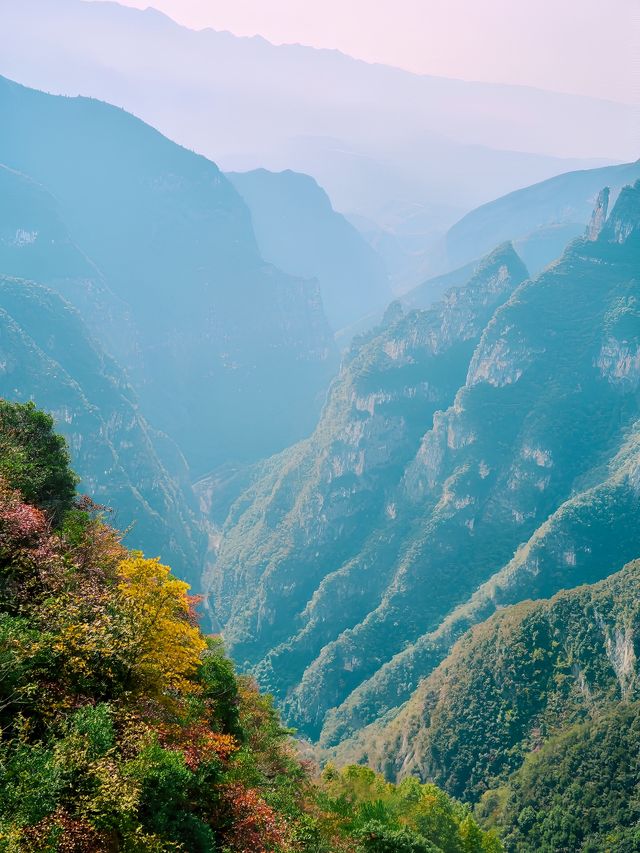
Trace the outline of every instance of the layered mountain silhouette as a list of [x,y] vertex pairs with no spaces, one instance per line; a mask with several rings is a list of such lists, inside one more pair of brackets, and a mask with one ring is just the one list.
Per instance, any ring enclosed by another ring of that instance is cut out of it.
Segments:
[[456,267],[475,260],[503,240],[511,239],[532,273],[536,273],[560,255],[569,241],[583,234],[595,205],[598,194],[603,187],[608,186],[610,190],[609,204],[613,204],[622,187],[640,178],[640,160],[629,164],[565,173],[538,184],[515,191],[473,210],[448,230],[446,237],[447,263]]
[[390,286],[383,262],[352,224],[333,210],[330,199],[321,187],[309,176],[288,171],[275,173],[263,169],[244,173],[231,173],[227,176],[249,207],[261,256],[292,276],[316,279],[320,287],[324,307],[330,323],[336,331],[355,323],[377,308],[383,309],[391,299]]
[[568,170],[636,157],[635,114],[627,105],[512,86],[481,84],[413,74],[393,68],[359,61],[338,52],[295,45],[274,46],[261,38],[241,38],[208,29],[195,33],[152,9],[141,11],[105,2],[22,0],[0,8],[0,73],[24,83],[61,94],[93,96],[126,108],[177,141],[215,160],[226,170],[243,171],[263,167],[276,171],[291,169],[312,175],[328,192],[337,210],[373,219],[383,242],[399,242],[398,275],[414,262],[413,253],[432,243],[467,210],[515,189]]
[[[95,100],[49,96],[2,79],[0,83],[0,110],[7,119],[0,143],[5,182],[17,172],[31,180],[21,183],[22,202],[11,202],[12,225],[14,241],[10,273],[24,275],[27,269],[17,259],[28,255],[35,263],[30,276],[56,288],[78,308],[89,328],[127,371],[150,421],[180,444],[195,475],[231,459],[254,460],[304,434],[311,428],[332,368],[333,340],[324,314],[317,282],[291,277],[264,261],[258,250],[248,208],[215,164],[173,143],[131,115]],[[286,372],[288,379],[284,388],[278,378]]]

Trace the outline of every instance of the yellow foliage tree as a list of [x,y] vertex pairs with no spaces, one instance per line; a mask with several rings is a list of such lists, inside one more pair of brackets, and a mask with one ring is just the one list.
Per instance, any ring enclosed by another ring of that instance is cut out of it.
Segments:
[[134,671],[146,688],[159,692],[169,689],[191,692],[197,688],[191,679],[200,663],[200,658],[206,647],[206,643],[198,628],[192,624],[189,615],[188,585],[173,576],[169,567],[163,565],[156,559],[148,559],[135,553],[120,563],[118,570],[118,587],[122,608],[130,621],[131,635],[135,650]]

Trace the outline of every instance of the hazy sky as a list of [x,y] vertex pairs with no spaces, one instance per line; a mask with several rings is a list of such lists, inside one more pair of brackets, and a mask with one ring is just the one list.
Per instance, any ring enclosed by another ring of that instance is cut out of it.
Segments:
[[549,89],[638,102],[640,94],[640,0],[151,0],[120,0],[127,5],[143,8],[151,5],[194,29],[209,26],[243,35],[259,34],[276,43],[298,42],[319,47],[337,48],[358,58],[400,66],[413,71],[467,79],[527,84]]

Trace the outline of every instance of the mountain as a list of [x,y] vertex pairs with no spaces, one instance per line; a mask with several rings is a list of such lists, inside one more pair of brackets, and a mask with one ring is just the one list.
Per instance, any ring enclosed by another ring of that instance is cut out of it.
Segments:
[[474,260],[502,241],[510,238],[534,275],[560,255],[569,241],[583,234],[595,205],[598,194],[605,185],[611,189],[610,203],[613,204],[621,188],[640,178],[640,160],[628,164],[566,173],[511,193],[488,203],[468,213],[446,233],[446,249],[448,262],[456,267]]
[[638,263],[640,256],[640,183],[623,189],[608,220],[584,239],[573,241],[561,259],[535,279],[522,282],[527,273],[510,246],[501,249],[467,286],[453,291],[438,308],[399,317],[397,307],[388,313],[386,327],[358,344],[333,388],[316,432],[306,441],[262,466],[261,473],[233,507],[223,532],[211,596],[232,651],[278,697],[290,722],[325,746],[336,744],[408,699],[419,683],[444,658],[457,636],[504,604],[597,580],[637,556],[639,380]]
[[292,169],[312,175],[328,192],[337,211],[366,215],[394,236],[415,229],[418,219],[422,246],[441,234],[467,210],[515,189],[569,170],[629,159],[637,155],[636,116],[632,106],[522,87],[479,83],[417,75],[394,68],[359,61],[338,52],[295,45],[274,46],[260,37],[242,38],[208,29],[196,32],[180,26],[153,9],[142,11],[107,3],[57,0],[54,8],[48,0],[3,3],[0,12],[0,73],[29,85],[61,94],[93,96],[124,107],[186,146],[213,159],[227,171],[245,171],[261,167],[277,171]]
[[[453,639],[473,623],[487,617],[497,606],[596,579],[632,558],[638,553],[635,525],[627,526],[637,515],[637,460],[633,435],[638,414],[636,287],[640,186],[623,191],[599,239],[571,244],[562,260],[532,282],[525,283],[489,323],[469,366],[468,376],[452,407],[436,417],[405,477],[405,500],[418,511],[418,520],[400,555],[390,589],[376,610],[352,631],[338,638],[309,676],[308,688],[319,696],[318,669],[327,680],[345,657],[370,671],[340,708],[328,714],[324,736],[327,742],[338,740],[403,701],[445,654]],[[381,663],[359,654],[361,642],[385,654]],[[380,639],[389,620],[399,621],[391,641]],[[534,551],[539,544],[547,553],[544,561]],[[498,593],[506,578],[507,595]],[[616,513],[618,498],[626,512]],[[597,559],[607,552],[606,566]]]
[[[155,432],[140,413],[134,394],[121,370],[91,339],[78,314],[53,291],[33,283],[0,274],[0,397],[21,402],[33,400],[53,415],[61,433],[67,438],[81,482],[80,488],[94,500],[116,510],[118,524],[128,532],[128,541],[152,553],[162,553],[173,562],[176,572],[198,590],[206,544],[197,506],[189,482],[186,464],[174,464],[170,473],[162,459],[163,447],[169,440]],[[180,461],[180,454],[175,449],[171,453]]]
[[[429,311],[414,311],[395,319],[391,308],[384,327],[355,343],[331,389],[316,431],[310,438],[260,466],[253,485],[236,502],[223,529],[210,598],[218,619],[225,625],[225,638],[236,659],[257,662],[264,655],[282,683],[277,685],[277,695],[295,683],[330,639],[363,616],[369,603],[360,586],[349,578],[349,565],[366,546],[372,530],[386,527],[394,518],[394,495],[419,445],[426,424],[436,411],[450,405],[466,374],[468,362],[484,328],[497,306],[506,300],[528,273],[508,243],[488,257],[463,288],[452,290],[444,301]],[[388,560],[393,545],[379,546]],[[383,573],[375,582],[384,584]],[[340,609],[333,606],[339,595]]]
[[640,563],[634,562],[597,584],[561,592],[548,600],[528,601],[505,608],[469,631],[456,643],[441,665],[424,680],[392,722],[363,731],[360,742],[372,766],[381,768],[392,778],[413,775],[434,781],[456,796],[477,801],[487,791],[504,783],[528,756],[564,729],[586,720],[619,703],[638,700],[640,681],[634,639],[640,625]]
[[244,173],[230,173],[226,175],[249,207],[260,253],[269,262],[293,276],[317,279],[327,317],[335,331],[351,325],[376,308],[383,308],[390,300],[390,288],[384,264],[358,231],[341,215],[335,212],[327,195],[311,177],[289,171],[276,173],[262,169]]
[[97,267],[74,241],[64,220],[59,202],[41,185],[23,174],[0,164],[0,272],[11,277],[34,280],[55,290],[67,301],[78,308],[94,335],[107,343],[110,349],[128,353],[129,358],[133,357],[132,343],[135,336],[126,302],[116,296]]
[[[248,210],[236,190],[213,163],[177,145],[124,111],[87,98],[55,97],[0,79],[0,110],[7,120],[0,142],[0,164],[30,179],[23,206],[8,209],[15,221],[12,257],[29,256],[47,278],[43,283],[56,287],[80,310],[89,328],[128,372],[147,418],[178,443],[196,477],[231,459],[251,461],[278,450],[311,429],[332,369],[333,345],[316,284],[288,276],[261,259]],[[46,249],[55,252],[59,267],[63,253],[72,266],[59,272],[37,256]],[[32,201],[42,202],[44,190],[52,197],[33,214]],[[41,215],[47,217],[45,231],[39,233]],[[278,377],[286,373],[288,380],[283,389]],[[255,429],[255,413],[260,412],[260,429]],[[57,233],[55,245],[44,240]]]

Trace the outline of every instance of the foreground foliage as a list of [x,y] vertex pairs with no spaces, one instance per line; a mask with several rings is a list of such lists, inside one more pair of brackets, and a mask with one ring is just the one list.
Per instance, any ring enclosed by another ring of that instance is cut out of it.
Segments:
[[187,586],[158,561],[124,549],[118,533],[104,523],[101,507],[74,497],[66,447],[53,433],[51,420],[33,408],[1,404],[0,445],[3,449],[0,487],[0,850],[4,853],[94,853],[162,851],[249,853],[273,851],[360,851],[364,853],[441,851],[471,853],[501,849],[491,834],[482,833],[468,811],[434,787],[409,781],[396,788],[362,767],[328,772],[316,783],[300,759],[269,698],[259,694],[251,681],[236,675],[218,640],[201,635]]
[[339,771],[329,765],[323,773],[320,790],[316,797],[317,804],[322,807],[322,824],[330,830],[329,835],[359,839],[362,850],[371,853],[433,853],[440,850],[449,853],[464,853],[472,851],[497,853],[503,849],[496,836],[481,831],[467,806],[460,804],[434,785],[420,783],[414,776],[397,785],[386,782],[382,776],[365,767],[352,765]]

